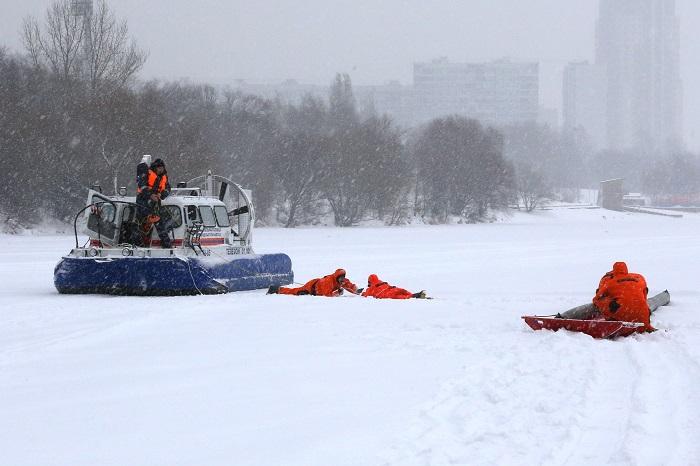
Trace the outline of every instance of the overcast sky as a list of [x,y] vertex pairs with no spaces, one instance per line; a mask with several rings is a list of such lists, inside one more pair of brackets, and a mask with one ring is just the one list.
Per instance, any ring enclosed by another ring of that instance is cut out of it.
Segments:
[[[119,16],[127,19],[133,36],[151,53],[141,77],[170,79],[186,77],[220,83],[238,79],[269,82],[292,78],[305,83],[328,84],[336,72],[348,72],[356,84],[378,84],[394,79],[411,85],[413,62],[444,56],[455,62],[491,60],[506,57],[516,60],[540,61],[541,65],[541,100],[544,107],[561,108],[561,69],[567,61],[593,60],[595,24],[598,0],[309,0],[297,1],[275,0],[114,0],[109,3]],[[684,80],[686,141],[693,150],[700,149],[700,132],[694,128],[700,121],[700,90],[693,84],[700,81],[700,2],[696,0],[677,0],[681,26],[682,76]],[[42,15],[52,0],[0,0],[0,45],[20,50],[19,31],[22,18],[28,14]]]

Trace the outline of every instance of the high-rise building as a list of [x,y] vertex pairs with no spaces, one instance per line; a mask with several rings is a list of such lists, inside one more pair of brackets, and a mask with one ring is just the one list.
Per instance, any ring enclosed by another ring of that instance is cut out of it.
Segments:
[[682,144],[682,87],[679,62],[679,20],[676,14],[675,0],[601,0],[597,27],[596,48],[596,64],[605,67],[607,83],[607,146],[612,149],[645,148],[656,150],[668,150]]
[[566,131],[584,133],[594,148],[599,149],[607,147],[607,80],[605,67],[585,62],[569,63],[564,69],[563,90],[563,126]]
[[539,65],[535,63],[515,63],[505,60],[488,63],[450,63],[445,57],[431,62],[414,64],[414,94],[415,102],[414,117],[416,123],[421,123],[437,117],[453,114],[457,114],[480,120],[484,124],[497,126],[537,121],[539,108]]

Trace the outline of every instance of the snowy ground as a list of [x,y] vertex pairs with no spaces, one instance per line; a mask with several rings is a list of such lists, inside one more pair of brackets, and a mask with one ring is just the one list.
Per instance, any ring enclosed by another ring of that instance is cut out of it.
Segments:
[[[343,267],[358,285],[371,273],[413,290],[426,289],[438,299],[393,302],[369,299],[268,296],[262,291],[203,297],[151,298],[57,295],[52,282],[53,265],[71,248],[72,237],[0,236],[0,382],[0,463],[10,465],[497,465],[700,465],[700,290],[697,283],[700,258],[700,215],[689,214],[680,219],[594,210],[557,209],[532,215],[518,214],[500,224],[393,228],[257,230],[256,247],[259,252],[287,251],[299,281]],[[581,334],[533,332],[518,319],[522,314],[550,314],[589,301],[600,277],[618,259],[646,276],[652,293],[669,288],[673,304],[657,312],[651,322],[664,331],[615,341],[598,341]]]

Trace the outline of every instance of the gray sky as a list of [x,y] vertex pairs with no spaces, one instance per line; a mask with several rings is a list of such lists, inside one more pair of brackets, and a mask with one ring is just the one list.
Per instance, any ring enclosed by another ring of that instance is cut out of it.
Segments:
[[[328,84],[337,71],[349,72],[356,84],[373,84],[395,79],[407,84],[412,82],[412,62],[446,56],[452,61],[481,61],[507,57],[541,62],[541,100],[544,107],[561,107],[561,69],[567,61],[593,60],[595,23],[598,0],[370,0],[257,0],[253,1],[231,0],[114,0],[109,3],[119,16],[128,20],[131,32],[141,46],[151,53],[141,77],[171,79],[184,77],[221,83],[238,78],[254,81],[271,81],[293,78],[306,83]],[[700,23],[700,3],[696,0],[677,0],[681,23],[682,73],[684,81],[686,141],[692,150],[700,149],[700,132],[694,128],[700,120],[700,90],[692,84],[700,81],[700,29],[692,26]],[[20,50],[19,31],[22,18],[29,14],[42,15],[52,0],[0,0],[0,44]]]

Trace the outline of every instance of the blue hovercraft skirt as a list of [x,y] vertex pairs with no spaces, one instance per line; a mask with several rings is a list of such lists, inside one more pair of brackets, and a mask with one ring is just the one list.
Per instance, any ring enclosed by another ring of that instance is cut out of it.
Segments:
[[227,260],[214,260],[195,258],[166,257],[162,258],[136,258],[132,257],[116,258],[104,258],[64,257],[56,266],[54,272],[54,285],[60,293],[70,294],[93,293],[125,295],[148,295],[159,296],[176,295],[219,294],[233,291],[254,290],[293,283],[293,275],[290,258],[284,253],[255,255],[240,256]]

